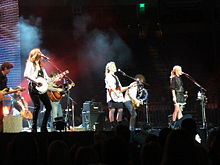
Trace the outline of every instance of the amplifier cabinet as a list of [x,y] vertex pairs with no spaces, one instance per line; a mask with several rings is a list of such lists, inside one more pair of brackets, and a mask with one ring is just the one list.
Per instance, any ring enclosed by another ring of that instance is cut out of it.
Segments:
[[105,120],[105,115],[104,111],[95,112],[91,112],[87,111],[89,112],[82,112],[82,123],[83,127],[87,130],[95,131],[97,130],[101,130],[103,129],[103,125]]
[[83,112],[97,112],[102,111],[103,107],[102,109],[102,103],[100,102],[86,101],[83,103]]
[[6,133],[17,133],[21,132],[23,128],[22,127],[22,117],[20,116],[5,116],[3,120],[3,132]]

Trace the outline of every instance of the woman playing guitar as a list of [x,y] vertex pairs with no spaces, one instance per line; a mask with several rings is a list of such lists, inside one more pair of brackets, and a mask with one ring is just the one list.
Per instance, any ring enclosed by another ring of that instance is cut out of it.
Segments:
[[47,127],[48,118],[49,118],[52,107],[51,106],[50,100],[46,92],[39,92],[37,89],[38,86],[42,86],[42,83],[38,82],[38,78],[49,80],[50,79],[43,65],[43,60],[44,56],[40,50],[39,48],[35,48],[30,51],[29,56],[27,60],[25,69],[24,73],[24,77],[28,79],[29,80],[29,84],[28,88],[30,96],[34,105],[33,117],[32,128],[32,132],[37,132],[37,124],[38,114],[41,106],[41,102],[42,102],[46,109],[43,119],[41,127],[41,132],[48,132]]
[[127,87],[122,87],[120,82],[118,78],[115,74],[115,73],[117,70],[115,63],[116,62],[108,62],[105,69],[105,84],[107,101],[109,112],[109,120],[111,124],[111,127],[113,128],[116,126],[114,116],[116,108],[117,110],[117,115],[116,120],[117,122],[121,122],[122,120],[123,111],[124,105],[123,106],[124,98],[122,92],[123,92],[130,88],[129,86]]

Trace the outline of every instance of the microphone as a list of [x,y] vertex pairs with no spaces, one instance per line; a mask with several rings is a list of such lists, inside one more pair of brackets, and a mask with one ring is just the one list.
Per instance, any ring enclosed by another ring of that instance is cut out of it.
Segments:
[[45,58],[46,60],[50,60],[50,58],[42,54],[41,53],[41,57]]
[[120,69],[118,69],[118,72],[123,73],[121,74],[125,76],[126,74]]

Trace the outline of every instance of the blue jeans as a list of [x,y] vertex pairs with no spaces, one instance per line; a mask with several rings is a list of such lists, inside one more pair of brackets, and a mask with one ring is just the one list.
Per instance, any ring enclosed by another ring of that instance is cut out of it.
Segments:
[[52,110],[51,113],[51,125],[50,123],[52,131],[54,130],[53,123],[54,122],[56,117],[63,117],[62,107],[60,103],[61,102],[53,102],[51,101]]
[[130,114],[130,117],[129,128],[132,132],[133,131],[135,127],[136,118],[137,114],[132,105],[132,102],[130,101],[126,101],[128,102],[124,102],[125,107],[127,108]]

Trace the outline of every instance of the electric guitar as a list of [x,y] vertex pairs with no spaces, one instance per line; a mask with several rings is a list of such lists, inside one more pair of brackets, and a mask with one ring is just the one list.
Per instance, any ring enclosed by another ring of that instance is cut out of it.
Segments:
[[56,80],[56,79],[60,79],[61,78],[65,75],[69,73],[69,71],[67,70],[53,77],[51,80],[47,81],[45,78],[41,77],[36,77],[38,78],[34,81],[32,80],[33,83],[36,84],[36,88],[39,93],[42,94],[46,93],[48,89],[48,82],[52,81],[52,82]]
[[2,101],[5,95],[18,92],[19,91],[24,92],[22,91],[27,90],[23,87],[19,87],[21,88],[14,89],[10,91],[6,92],[7,88],[6,88],[1,91],[0,92],[1,93],[0,96],[0,101]]
[[124,98],[123,94],[120,89],[120,87],[119,87],[117,88],[116,89],[116,94],[111,88],[109,91],[110,96],[113,101],[116,102],[124,102]]
[[135,109],[139,108],[142,104],[143,106],[143,101],[132,99],[131,98],[132,105],[134,109]]

